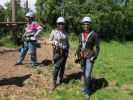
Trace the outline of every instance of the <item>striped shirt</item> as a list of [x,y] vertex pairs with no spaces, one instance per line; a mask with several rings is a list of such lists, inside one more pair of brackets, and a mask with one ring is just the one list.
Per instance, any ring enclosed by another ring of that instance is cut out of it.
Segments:
[[55,46],[59,47],[63,49],[68,49],[69,48],[68,35],[66,32],[62,32],[57,30],[53,30],[50,35],[49,40],[50,43],[55,45]]

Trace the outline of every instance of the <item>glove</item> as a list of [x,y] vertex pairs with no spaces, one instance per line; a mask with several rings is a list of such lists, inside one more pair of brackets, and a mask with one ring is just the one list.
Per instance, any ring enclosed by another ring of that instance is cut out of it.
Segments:
[[57,46],[58,44],[58,42],[57,41],[53,41],[52,44],[52,45]]
[[94,57],[94,56],[90,58],[90,61],[93,62],[95,61],[96,57]]
[[32,37],[29,39],[33,40],[36,40],[36,37]]

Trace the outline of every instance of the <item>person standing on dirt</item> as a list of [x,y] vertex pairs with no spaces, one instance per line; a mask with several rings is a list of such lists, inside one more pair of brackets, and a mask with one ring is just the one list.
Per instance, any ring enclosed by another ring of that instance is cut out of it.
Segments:
[[93,89],[91,87],[91,75],[94,62],[96,59],[98,55],[100,50],[99,41],[98,34],[93,30],[91,28],[92,21],[90,17],[84,17],[81,22],[83,26],[83,32],[80,34],[79,41],[80,42],[77,50],[77,59],[80,59],[80,63],[83,69],[84,79],[85,87],[83,91],[88,98],[88,100],[90,96],[93,91]]
[[23,63],[23,61],[28,50],[29,48],[30,50],[31,58],[31,62],[32,66],[36,66],[37,64],[36,50],[37,46],[36,47],[38,36],[38,34],[41,32],[42,28],[37,22],[33,21],[34,19],[34,14],[33,12],[29,12],[26,14],[26,18],[27,24],[25,30],[25,32],[22,37],[23,41],[23,46],[20,50],[20,54],[18,59],[16,63],[16,65],[22,65]]
[[66,31],[65,33],[64,26],[65,22],[64,17],[58,17],[56,22],[57,26],[57,28],[51,32],[49,39],[49,43],[52,44],[53,48],[53,61],[54,65],[53,76],[53,83],[51,88],[52,88],[53,91],[56,88],[57,84],[61,84],[63,80],[63,78],[65,67],[66,61],[68,56],[69,48],[68,35]]

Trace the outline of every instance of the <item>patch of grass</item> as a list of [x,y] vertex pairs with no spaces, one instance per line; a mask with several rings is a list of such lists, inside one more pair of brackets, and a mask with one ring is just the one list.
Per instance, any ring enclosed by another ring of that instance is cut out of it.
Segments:
[[[133,83],[133,79],[132,75],[133,71],[132,69],[133,63],[132,58],[133,60],[133,52],[132,54],[133,47],[133,43],[129,42],[124,44],[119,43],[115,41],[113,41],[109,43],[103,42],[101,44],[101,50],[98,58],[95,63],[93,70],[93,77],[97,79],[100,77],[105,78],[109,85],[107,87],[99,89],[94,93],[91,97],[92,100],[128,100],[128,97],[133,95],[133,90],[127,91],[121,88],[123,86],[127,84],[131,84]],[[48,89],[40,89],[40,92],[37,94],[41,96],[42,100],[47,98],[49,100],[84,100],[84,95],[82,91],[82,90],[84,86],[83,82],[84,81],[71,79],[68,83],[64,83],[57,87],[57,89],[51,93],[48,92]],[[70,52],[73,54],[75,52],[77,45],[77,41],[71,41],[71,45]],[[72,64],[66,64],[66,71],[69,70],[70,70],[74,67],[77,68],[74,63],[70,63]],[[115,84],[112,83],[114,80]]]
[[128,93],[130,96],[133,96],[133,90],[129,90]]
[[66,66],[65,67],[70,70],[71,69],[76,66],[72,65],[74,64],[66,64]]
[[55,97],[55,100],[77,100],[78,97],[78,100],[83,100],[83,95],[81,90],[82,89],[78,87],[81,87],[81,84],[79,80],[73,80],[67,84],[63,84],[59,87],[57,88],[55,92],[51,93],[53,94],[51,95]]
[[11,36],[10,35],[8,36],[2,37],[0,40],[0,46],[3,46],[9,48],[13,48],[17,47],[13,41],[11,40]]
[[92,100],[129,100],[126,98],[128,98],[127,94],[124,93],[124,91],[120,91],[119,88],[114,87],[107,89],[103,89],[98,91],[93,95],[92,96]]
[[7,96],[9,95],[5,96],[4,100],[11,100],[11,96]]
[[43,74],[43,70],[37,67],[35,70],[37,74]]
[[[131,70],[132,67],[130,66],[133,66],[133,61],[132,63],[133,55],[132,51],[133,49],[133,43],[129,42],[124,44],[119,43],[115,41],[113,41],[110,43],[102,42],[101,45],[101,49],[100,54],[94,66],[93,71],[93,77],[98,78],[98,77],[102,77],[106,79],[109,83],[110,82],[114,80],[117,83],[112,86],[110,86],[111,83],[105,88],[100,89],[93,94],[91,98],[93,99],[91,100],[127,100],[130,93],[131,96],[132,92],[128,93],[124,90],[121,89],[122,86],[126,84],[133,83],[133,78],[132,76],[133,70]],[[56,100],[77,100],[78,97],[78,100],[83,100],[84,98],[84,96],[81,90],[83,86],[83,82],[79,81],[72,80],[67,84],[63,85],[56,90],[52,95],[55,99]],[[73,53],[77,46],[77,43],[74,41],[71,42],[72,47],[70,48]],[[69,65],[68,63],[67,68]],[[73,65],[70,66],[74,66],[74,63]]]
[[[91,97],[92,100],[128,100],[129,95],[130,96],[133,96],[133,91],[131,90],[125,91],[127,90],[122,89],[123,86],[127,84],[133,84],[133,74],[132,76],[133,70],[132,71],[133,63],[133,43],[131,42],[127,42],[123,44],[120,43],[115,41],[113,41],[109,43],[105,42],[101,42],[101,50],[98,58],[95,63],[93,68],[93,72],[92,76],[97,79],[99,78],[103,78],[107,81],[109,85],[107,87],[99,89],[94,93]],[[84,100],[84,95],[82,91],[82,89],[84,86],[83,82],[84,81],[71,79],[68,83],[64,83],[57,87],[57,89],[51,93],[49,93],[49,90],[45,88],[42,88],[38,87],[33,90],[32,89],[25,93],[25,95],[32,96],[37,95],[35,96],[39,96],[44,100]],[[51,65],[46,68],[41,68],[33,69],[35,74],[42,74],[45,78],[49,78],[49,80],[48,81],[52,79],[52,78],[50,75],[52,72],[53,65]],[[78,40],[76,39],[72,39],[75,41],[70,41],[70,52],[73,56],[78,44]],[[3,41],[6,41],[4,45],[8,46],[9,47],[13,47],[13,44],[10,44],[9,37],[5,37],[5,40],[4,38],[0,40],[0,43],[3,43]],[[68,63],[67,65],[66,63],[66,68],[65,72],[74,68],[80,68],[78,67],[74,67],[77,65],[73,63]],[[33,85],[35,84],[30,81],[29,80],[29,85]],[[114,81],[116,83],[114,84],[110,83]]]

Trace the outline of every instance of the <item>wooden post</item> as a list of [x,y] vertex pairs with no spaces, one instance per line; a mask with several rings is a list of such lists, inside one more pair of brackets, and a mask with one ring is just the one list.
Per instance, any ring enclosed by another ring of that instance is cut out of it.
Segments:
[[15,22],[16,20],[16,0],[11,0],[12,2],[12,22]]
[[29,10],[28,5],[28,0],[26,0],[25,4],[26,14]]

